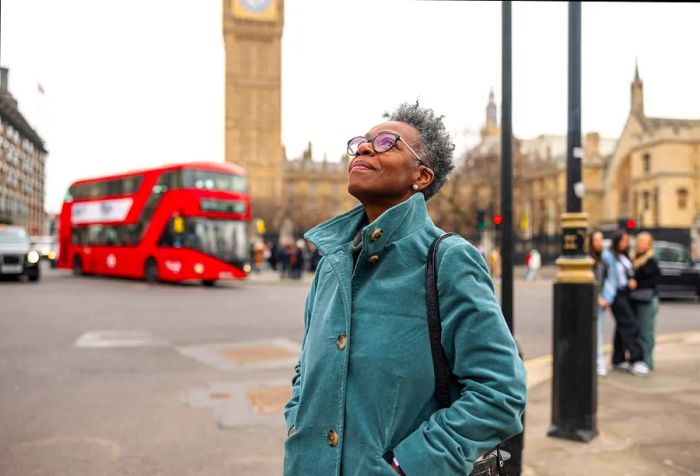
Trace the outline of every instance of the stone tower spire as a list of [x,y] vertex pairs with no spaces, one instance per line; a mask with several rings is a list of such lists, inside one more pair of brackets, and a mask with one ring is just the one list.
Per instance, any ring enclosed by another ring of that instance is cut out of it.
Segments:
[[486,110],[486,128],[495,128],[498,126],[497,121],[497,107],[494,100],[494,95],[493,88],[491,88],[489,96],[489,101]]
[[640,77],[639,72],[638,63],[639,62],[635,61],[635,74],[633,82],[631,84],[631,113],[639,113],[644,115],[643,92],[643,83]]

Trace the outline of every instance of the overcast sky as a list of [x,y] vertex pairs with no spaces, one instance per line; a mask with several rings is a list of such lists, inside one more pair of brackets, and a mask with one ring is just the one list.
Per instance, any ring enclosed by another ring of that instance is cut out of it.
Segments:
[[[48,150],[46,204],[48,211],[58,211],[66,187],[76,179],[140,167],[195,160],[223,161],[224,103],[224,50],[220,0],[2,0],[0,62],[10,69],[10,89],[26,117],[45,140]],[[286,0],[283,44],[282,139],[290,159],[299,156],[308,141],[313,141],[315,158],[339,159],[348,138],[366,132],[399,103],[417,99],[444,115],[460,152],[475,138],[484,120],[489,89],[493,87],[500,106],[500,4],[463,2]],[[637,56],[645,86],[645,110],[649,116],[700,118],[700,63],[697,58],[700,4],[596,4],[583,4],[583,128],[616,139],[629,110],[629,88]],[[513,7],[514,133],[520,137],[532,137],[542,133],[566,133],[567,6],[563,3],[515,3]]]

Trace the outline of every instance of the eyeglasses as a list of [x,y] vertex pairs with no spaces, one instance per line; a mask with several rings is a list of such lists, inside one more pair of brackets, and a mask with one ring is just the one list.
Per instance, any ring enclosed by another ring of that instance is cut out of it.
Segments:
[[347,144],[347,151],[349,156],[356,156],[360,146],[366,143],[370,143],[374,151],[379,154],[386,152],[395,146],[400,139],[415,156],[418,161],[423,165],[427,167],[427,165],[420,157],[406,142],[402,140],[400,135],[392,132],[385,131],[378,134],[370,140],[363,136],[358,136],[349,140]]

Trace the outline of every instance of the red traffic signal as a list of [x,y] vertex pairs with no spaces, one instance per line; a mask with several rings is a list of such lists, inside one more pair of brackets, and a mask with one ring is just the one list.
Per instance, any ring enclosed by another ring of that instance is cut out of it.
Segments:
[[503,221],[503,218],[501,214],[495,214],[492,219],[493,219],[493,223],[496,225],[501,225]]
[[631,219],[627,219],[626,222],[626,227],[628,230],[632,230],[635,229],[636,225],[635,220]]

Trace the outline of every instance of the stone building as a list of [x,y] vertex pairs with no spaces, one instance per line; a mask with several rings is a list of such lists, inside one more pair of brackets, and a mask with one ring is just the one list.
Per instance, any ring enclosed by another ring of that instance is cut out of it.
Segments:
[[[636,67],[634,79],[631,85],[631,102],[630,111],[616,148],[606,166],[602,181],[602,187],[605,191],[602,209],[602,223],[613,224],[619,217],[630,217],[636,220],[639,227],[650,230],[658,237],[686,243],[698,242],[697,234],[700,224],[700,120],[648,117],[644,110],[643,83]],[[700,248],[694,251],[700,257]]]
[[45,226],[44,198],[45,160],[47,152],[43,141],[19,111],[17,102],[8,90],[8,68],[0,68],[0,223],[23,225],[31,235],[43,234]]
[[314,225],[354,206],[358,202],[346,192],[348,157],[343,157],[340,162],[313,159],[311,143],[299,159],[287,159],[281,140],[281,42],[284,20],[284,0],[251,1],[245,0],[223,0],[223,31],[226,54],[226,85],[225,160],[244,166],[248,176],[254,217],[263,219],[271,235],[276,235],[284,225],[291,228],[297,237]]
[[[636,68],[631,88],[631,104],[629,116],[619,139],[607,139],[594,132],[586,134],[583,139],[582,179],[585,191],[582,206],[584,212],[588,213],[590,226],[609,231],[616,229],[621,221],[633,219],[638,230],[649,230],[659,239],[666,239],[698,247],[700,222],[700,120],[653,118],[644,115],[643,84]],[[514,223],[516,236],[524,247],[542,244],[557,254],[560,215],[565,211],[566,171],[566,135],[541,135],[531,139],[514,139]],[[479,144],[465,153],[460,169],[456,170],[441,199],[431,204],[437,221],[479,240],[482,236],[474,232],[479,209],[487,216],[486,235],[489,230],[488,218],[500,209],[500,133],[495,118],[492,94],[487,109],[487,117]],[[460,206],[448,207],[451,200]],[[700,249],[694,249],[694,254],[700,257]]]
[[310,142],[300,159],[286,161],[284,175],[285,199],[285,217],[291,220],[295,234],[299,236],[317,224],[336,215],[348,210],[358,204],[357,200],[347,192],[347,183],[349,160],[348,156],[344,155],[340,162],[329,162],[325,156],[322,161],[314,160],[312,156],[312,146]]
[[281,139],[281,42],[284,20],[284,0],[255,1],[247,0],[223,0],[223,33],[226,53],[225,108],[225,160],[242,166],[247,171],[254,215],[271,219],[283,201],[283,177],[285,166],[285,155]]

